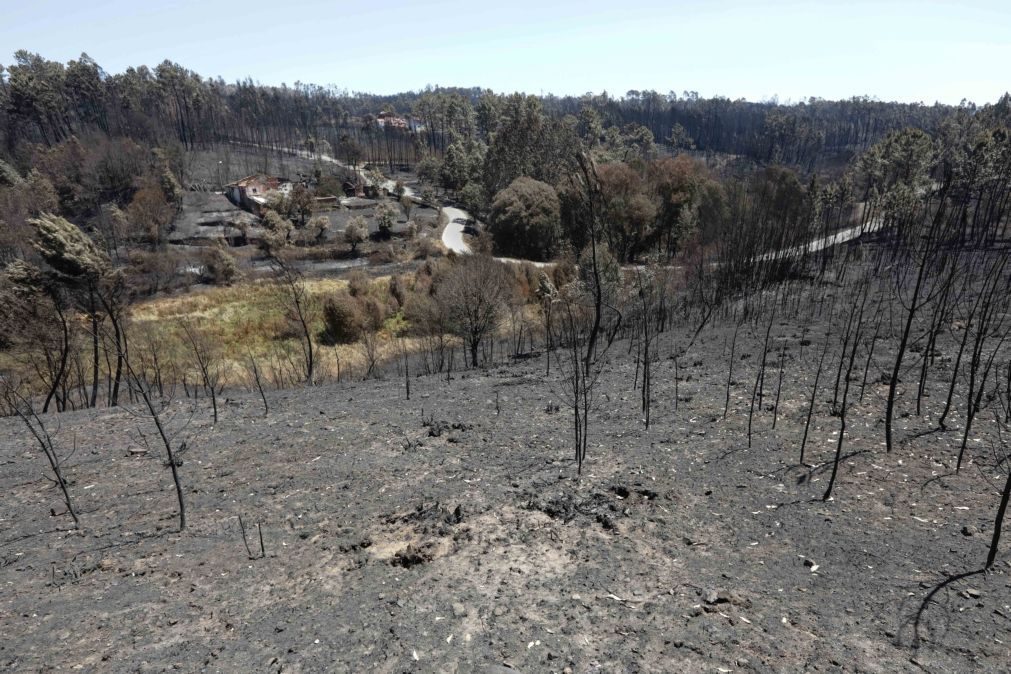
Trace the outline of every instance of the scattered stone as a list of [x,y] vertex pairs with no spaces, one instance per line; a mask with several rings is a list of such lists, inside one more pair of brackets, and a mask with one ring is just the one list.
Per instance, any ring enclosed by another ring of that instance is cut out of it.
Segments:
[[750,608],[752,604],[751,605],[751,600],[734,590],[730,590],[728,591],[722,590],[717,593],[717,603],[728,603],[743,608]]
[[453,603],[452,608],[454,616],[460,618],[465,617],[468,613],[466,607],[461,603]]
[[615,526],[614,522],[610,517],[603,513],[599,513],[596,518],[597,522],[606,530],[614,530]]
[[977,599],[981,597],[982,593],[978,590],[970,588],[965,590],[965,596],[970,598]]
[[979,533],[979,529],[973,525],[964,525],[961,531],[962,535],[969,537],[974,536]]

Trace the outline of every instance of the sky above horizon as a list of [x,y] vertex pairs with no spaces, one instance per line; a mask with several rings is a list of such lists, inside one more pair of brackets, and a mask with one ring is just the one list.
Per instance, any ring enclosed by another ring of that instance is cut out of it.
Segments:
[[694,91],[703,96],[789,101],[867,96],[888,101],[958,104],[964,98],[979,104],[992,102],[1011,88],[1011,2],[966,0],[962,2],[722,0],[707,2],[633,0],[597,2],[515,0],[507,5],[441,0],[415,3],[404,0],[349,4],[320,0],[222,2],[218,0],[92,0],[36,0],[5,9],[0,28],[0,63],[11,63],[16,50],[25,49],[64,63],[86,52],[110,73],[170,59],[206,77],[221,77],[230,83],[248,77],[266,85],[301,82],[381,94],[423,89],[427,86],[479,86],[501,92],[568,95],[605,91],[618,97],[630,90]]

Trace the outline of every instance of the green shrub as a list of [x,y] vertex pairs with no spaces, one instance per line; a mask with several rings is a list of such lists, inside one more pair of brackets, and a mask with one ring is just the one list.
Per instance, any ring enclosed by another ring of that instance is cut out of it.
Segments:
[[346,294],[339,294],[325,301],[323,309],[324,328],[320,336],[320,340],[323,344],[330,345],[352,343],[358,340],[364,327],[364,322],[359,304],[354,298]]

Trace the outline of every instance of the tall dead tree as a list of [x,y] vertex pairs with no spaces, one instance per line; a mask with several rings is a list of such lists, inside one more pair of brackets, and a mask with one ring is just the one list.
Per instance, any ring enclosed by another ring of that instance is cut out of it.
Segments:
[[[1011,458],[1007,450],[1007,419],[1011,418],[1011,395],[997,395],[1003,412],[1004,420],[1002,421],[998,413],[997,418],[997,423],[999,439],[999,445],[1001,449],[998,465],[1003,463],[1005,472],[1007,473],[1001,493],[991,537],[991,541],[986,562],[984,568],[988,569],[992,568],[997,556],[1004,520],[1011,495]],[[1008,365],[1009,372],[1011,372],[1011,361]]]
[[584,152],[577,156],[580,188],[585,199],[583,212],[585,239],[589,241],[580,270],[581,279],[562,287],[554,321],[557,327],[556,360],[560,370],[563,396],[573,412],[574,443],[577,475],[581,475],[582,467],[586,457],[589,417],[593,408],[595,389],[604,368],[604,358],[614,339],[606,339],[602,348],[598,343],[607,322],[609,335],[615,335],[622,324],[622,314],[609,300],[614,291],[604,270],[605,256],[599,242],[599,216],[600,186],[595,164]]
[[831,341],[830,337],[826,335],[821,355],[819,359],[814,382],[812,389],[802,442],[801,444],[799,461],[800,465],[805,465],[805,451],[814,410],[818,388],[825,360]]
[[[943,208],[942,204],[920,240],[913,239],[909,246],[909,256],[906,261],[896,265],[899,271],[896,281],[897,296],[903,300],[906,314],[890,378],[886,404],[885,427],[887,452],[893,450],[893,419],[898,386],[902,365],[910,340],[915,320],[920,310],[932,300],[932,280],[936,278],[939,251],[943,248],[942,232]],[[915,271],[915,276],[908,297],[902,297],[910,271]]]
[[[981,292],[983,298],[974,338],[970,359],[965,423],[955,472],[960,471],[972,426],[976,416],[980,410],[988,376],[997,355],[1008,336],[1008,327],[1006,323],[1007,312],[1009,304],[1008,299],[1007,284],[998,272]],[[994,337],[999,338],[988,357],[984,357],[987,341]],[[1005,257],[999,268],[1003,269]]]
[[[840,411],[840,426],[833,466],[829,482],[823,497],[823,501],[829,501],[836,479],[841,458],[847,425],[848,401],[848,396],[850,385],[850,381],[858,348],[861,340],[863,324],[863,318],[867,297],[867,287],[865,283],[863,290],[853,335],[852,343],[845,372],[845,379]],[[846,354],[844,350],[840,358],[846,361]],[[856,300],[850,313],[856,312]]]

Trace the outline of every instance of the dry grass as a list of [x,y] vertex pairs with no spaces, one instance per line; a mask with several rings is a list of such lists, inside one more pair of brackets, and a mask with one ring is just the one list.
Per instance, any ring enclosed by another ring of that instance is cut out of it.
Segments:
[[[230,287],[204,289],[177,297],[159,298],[137,305],[132,312],[134,328],[157,342],[159,349],[184,371],[193,371],[181,326],[184,321],[189,322],[211,339],[220,355],[227,385],[248,385],[252,377],[247,364],[250,355],[256,358],[267,377],[278,381],[295,377],[292,364],[301,362],[301,349],[298,338],[286,316],[286,302],[283,290],[272,281],[258,280],[240,283]],[[321,378],[335,377],[339,366],[343,377],[350,369],[357,372],[365,361],[360,348],[355,344],[326,347],[315,343],[315,338],[323,328],[320,311],[311,329],[316,349],[317,368]],[[347,289],[348,281],[331,279],[307,279],[306,284],[311,297],[320,308],[326,298]],[[372,280],[368,294],[388,294],[388,277]],[[393,336],[385,330],[384,342]],[[384,344],[383,353],[393,348]]]

